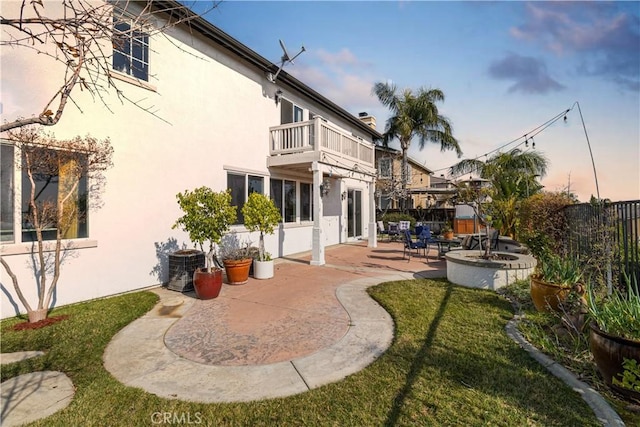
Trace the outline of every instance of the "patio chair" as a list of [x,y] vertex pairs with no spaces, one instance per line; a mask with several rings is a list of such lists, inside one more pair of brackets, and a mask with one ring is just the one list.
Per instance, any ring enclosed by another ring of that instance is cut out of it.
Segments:
[[493,229],[491,231],[488,236],[482,236],[481,243],[480,241],[480,246],[482,249],[486,248],[487,243],[488,244],[491,250],[497,250],[498,248],[499,236],[499,230]]
[[398,223],[394,222],[389,222],[388,225],[388,229],[387,233],[389,237],[389,240],[398,238],[400,236],[400,232]]
[[389,230],[385,229],[384,224],[385,223],[381,220],[377,221],[378,234],[383,235],[387,235],[388,239],[389,237]]
[[419,254],[419,249],[425,249],[425,257],[426,255],[427,243],[423,242],[419,240],[415,241],[412,239],[410,230],[407,229],[403,230],[404,236],[403,260],[408,252],[410,262],[412,250],[416,250],[416,254],[420,255]]
[[425,258],[429,254],[431,244],[436,244],[437,242],[433,237],[431,231],[430,226],[422,226],[420,232],[417,236],[418,241],[423,243],[425,247]]
[[410,228],[410,221],[399,221],[399,230],[403,231],[405,230],[409,230]]

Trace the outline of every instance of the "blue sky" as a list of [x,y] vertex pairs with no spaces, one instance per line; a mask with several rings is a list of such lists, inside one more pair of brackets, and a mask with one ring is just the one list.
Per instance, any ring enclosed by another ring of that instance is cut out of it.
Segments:
[[[402,88],[440,88],[446,95],[445,103],[439,104],[440,112],[449,118],[466,159],[482,156],[511,141],[506,150],[524,142],[523,136],[565,110],[573,108],[567,115],[567,121],[559,120],[535,137],[536,148],[548,157],[551,167],[542,182],[548,190],[564,190],[567,186],[584,201],[597,192],[587,141],[588,137],[594,156],[601,197],[616,200],[640,199],[640,2],[492,2],[358,1],[352,2],[284,1],[225,1],[205,16],[215,25],[266,58],[278,64],[282,53],[278,41],[282,38],[291,54],[297,53],[304,44],[306,51],[284,69],[353,114],[364,111],[376,117],[379,131],[383,132],[389,113],[370,92],[377,81],[390,81]],[[437,145],[431,144],[421,151],[414,142],[409,154],[439,175],[458,160],[453,153],[441,153]],[[576,101],[580,104],[587,132],[583,128]]]

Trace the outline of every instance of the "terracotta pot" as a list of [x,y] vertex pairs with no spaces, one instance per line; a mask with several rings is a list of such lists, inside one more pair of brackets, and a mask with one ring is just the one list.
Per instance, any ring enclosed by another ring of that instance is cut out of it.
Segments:
[[572,288],[565,286],[546,282],[540,279],[539,276],[532,275],[530,278],[530,289],[531,297],[536,308],[539,312],[561,311],[560,305],[565,302]]
[[234,285],[247,284],[249,275],[249,270],[253,261],[252,257],[247,259],[235,260],[227,259],[223,260],[227,277],[227,283]]
[[634,359],[640,364],[640,342],[609,334],[599,329],[595,323],[590,324],[590,349],[596,363],[597,367],[605,382],[610,388],[631,399],[640,402],[640,392],[621,387],[612,383],[612,377],[621,380],[624,371],[623,364],[624,359]]
[[193,282],[195,291],[198,298],[203,300],[216,298],[219,294],[222,286],[222,270],[213,268],[211,272],[207,272],[206,269],[197,269],[193,275]]
[[454,232],[452,231],[448,232],[444,232],[443,234],[443,238],[447,240],[452,240],[454,237]]

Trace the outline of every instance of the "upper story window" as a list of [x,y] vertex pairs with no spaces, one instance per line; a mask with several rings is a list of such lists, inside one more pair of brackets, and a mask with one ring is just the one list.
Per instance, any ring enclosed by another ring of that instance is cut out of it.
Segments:
[[112,63],[113,69],[145,81],[149,81],[149,35],[141,29],[140,25],[136,23],[133,18],[122,11],[115,11],[113,19],[114,23],[113,46],[113,59]]
[[285,124],[303,121],[303,109],[300,107],[285,99],[281,99],[281,124]]
[[379,178],[387,179],[391,179],[392,177],[392,159],[387,157],[383,158],[380,158],[378,162],[378,172]]

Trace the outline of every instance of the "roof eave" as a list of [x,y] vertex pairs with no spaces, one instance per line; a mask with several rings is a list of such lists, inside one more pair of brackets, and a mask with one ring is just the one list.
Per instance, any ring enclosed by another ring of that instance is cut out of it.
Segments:
[[[248,47],[221,30],[202,17],[197,15],[186,6],[174,0],[154,0],[154,5],[160,9],[171,10],[173,14],[183,16],[191,15],[189,25],[205,37],[213,41],[232,53],[246,61],[266,74],[277,71],[278,66],[260,55]],[[350,123],[360,130],[370,135],[374,141],[382,138],[382,134],[365,123],[352,114],[286,72],[282,70],[278,75],[278,84],[287,86],[303,94],[317,102],[323,107]]]

